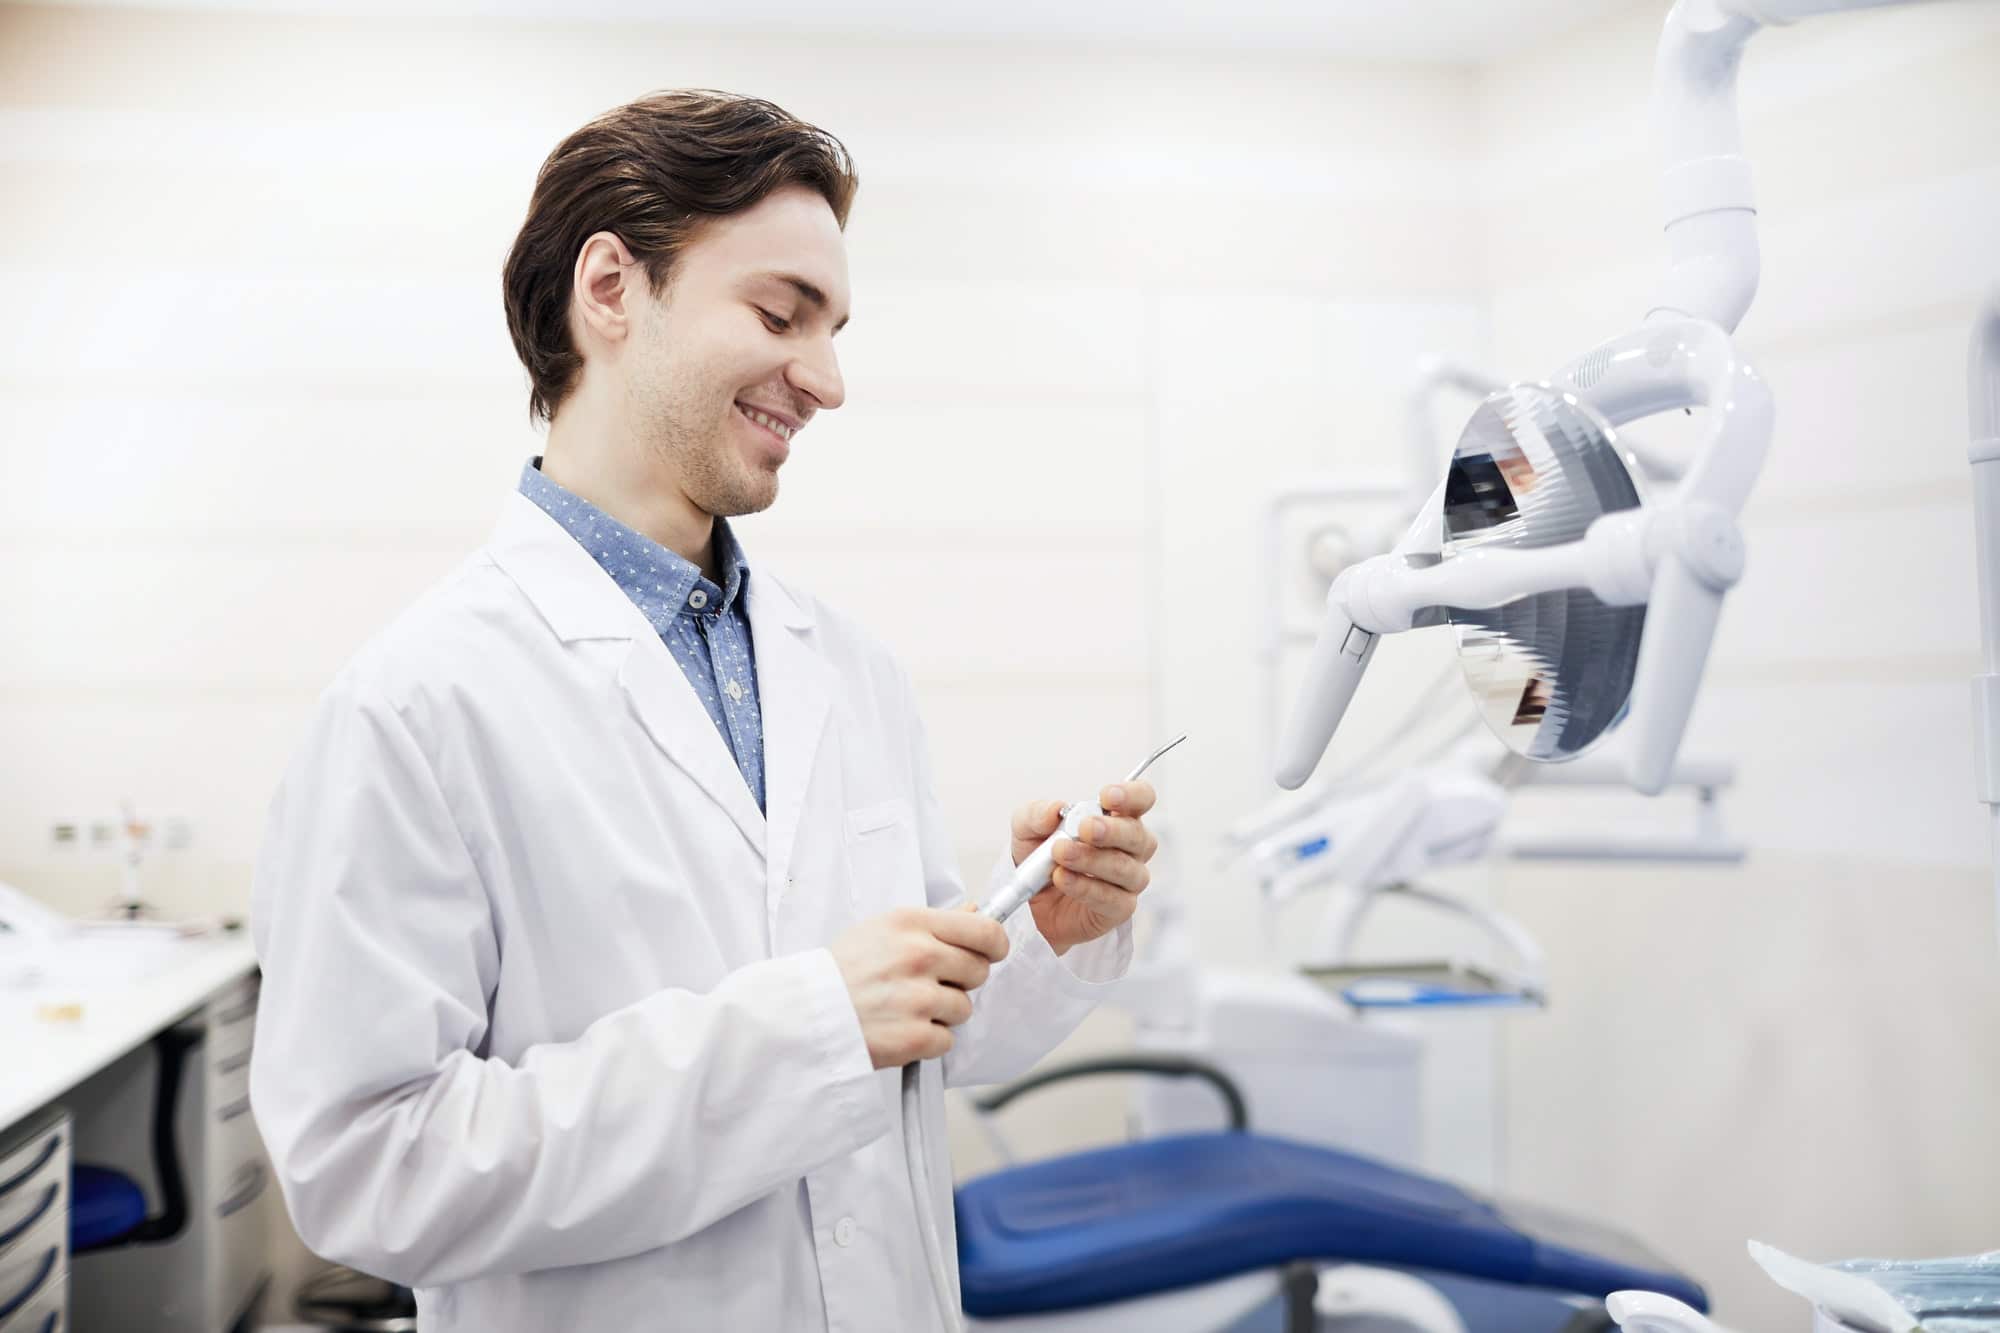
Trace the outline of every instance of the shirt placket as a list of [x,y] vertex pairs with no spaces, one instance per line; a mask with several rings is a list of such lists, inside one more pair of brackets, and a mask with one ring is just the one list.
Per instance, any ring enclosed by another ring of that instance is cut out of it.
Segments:
[[[752,756],[751,761],[743,765],[746,778],[761,808],[764,803],[761,765],[755,759],[761,748],[750,725],[756,702],[754,686],[749,679],[746,654],[737,652],[733,626],[719,613],[703,620],[702,627],[710,668],[717,683],[718,698],[729,730],[732,747],[739,756]],[[732,656],[740,656],[745,660],[742,668],[731,667]]]

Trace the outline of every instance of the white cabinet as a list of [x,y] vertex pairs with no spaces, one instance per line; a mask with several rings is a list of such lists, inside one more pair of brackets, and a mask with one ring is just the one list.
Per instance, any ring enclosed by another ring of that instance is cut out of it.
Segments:
[[69,1120],[60,1110],[48,1110],[0,1135],[0,1333],[61,1333],[69,1328],[67,1303],[70,1146]]
[[[186,1227],[170,1241],[108,1249],[76,1256],[71,1263],[70,1316],[74,1333],[116,1333],[143,1328],[152,1333],[228,1333],[249,1327],[252,1310],[269,1279],[268,1246],[274,1201],[270,1170],[248,1104],[248,1061],[254,1038],[258,982],[254,974],[217,992],[183,1031],[200,1031],[200,1041],[185,1053],[175,1110],[176,1145],[189,1209]],[[77,1127],[76,1159],[124,1171],[141,1184],[154,1211],[161,1207],[151,1142],[158,1060],[151,1047],[143,1047],[82,1085],[66,1098]]]

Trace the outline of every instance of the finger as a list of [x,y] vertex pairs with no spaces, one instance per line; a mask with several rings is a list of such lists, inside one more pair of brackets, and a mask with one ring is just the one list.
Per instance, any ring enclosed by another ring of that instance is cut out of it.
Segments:
[[1015,811],[1012,818],[1012,837],[1018,841],[1033,841],[1038,842],[1053,833],[1060,823],[1063,802],[1058,801],[1030,802]]
[[958,1026],[969,1020],[973,1012],[973,1001],[964,991],[948,986],[935,986],[930,1005],[930,1017],[932,1021],[950,1026]]
[[925,1021],[907,1026],[899,1035],[896,1044],[903,1053],[898,1064],[940,1058],[953,1048],[952,1028],[935,1022]]
[[974,990],[985,984],[990,973],[991,963],[982,955],[974,951],[939,943],[930,965],[930,974],[939,981],[969,991]]
[[1080,840],[1093,846],[1115,849],[1132,854],[1142,860],[1149,860],[1157,849],[1157,841],[1138,819],[1110,815],[1087,818],[1079,830]]
[[932,910],[926,923],[932,935],[941,942],[980,954],[991,962],[998,962],[1006,956],[1009,946],[1006,931],[999,923],[979,914],[938,910]]
[[1107,812],[1135,817],[1142,816],[1153,808],[1156,800],[1156,792],[1152,785],[1143,780],[1134,781],[1106,786],[1100,793],[1099,805]]
[[1142,891],[1150,883],[1150,871],[1144,862],[1127,852],[1092,847],[1065,839],[1056,847],[1055,856],[1058,868],[1066,869],[1077,875],[1102,880],[1129,892]]
[[1053,889],[1089,912],[1115,925],[1133,917],[1137,906],[1137,894],[1110,883],[1058,868],[1052,881]]

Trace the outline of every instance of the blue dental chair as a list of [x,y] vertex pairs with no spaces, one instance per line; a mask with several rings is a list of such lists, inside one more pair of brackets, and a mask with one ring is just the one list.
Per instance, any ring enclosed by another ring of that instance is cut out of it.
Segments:
[[1130,1056],[1058,1066],[975,1100],[986,1115],[1033,1091],[1081,1077],[1129,1073],[1200,1078],[1229,1105],[1229,1130],[1143,1140],[1012,1167],[970,1180],[958,1189],[955,1205],[963,1307],[976,1328],[1071,1333],[1097,1329],[1208,1330],[1227,1325],[1242,1309],[1282,1292],[1286,1333],[1312,1333],[1320,1266],[1341,1263],[1435,1275],[1571,1297],[1579,1308],[1564,1333],[1610,1327],[1601,1298],[1624,1288],[1663,1292],[1706,1311],[1703,1289],[1619,1232],[1570,1215],[1495,1202],[1436,1179],[1328,1148],[1250,1132],[1243,1096],[1220,1070],[1185,1057]]

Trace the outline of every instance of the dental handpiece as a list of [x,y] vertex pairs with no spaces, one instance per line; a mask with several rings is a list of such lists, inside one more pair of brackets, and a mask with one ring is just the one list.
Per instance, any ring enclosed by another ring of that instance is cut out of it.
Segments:
[[[1009,880],[981,910],[981,914],[996,921],[1003,921],[1051,882],[1055,866],[1055,848],[1061,838],[1079,840],[1084,822],[1089,818],[1105,815],[1102,807],[1095,798],[1065,805],[1058,828],[1017,866]],[[1183,733],[1148,756],[1121,781],[1133,782],[1160,757],[1187,739]]]

